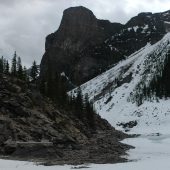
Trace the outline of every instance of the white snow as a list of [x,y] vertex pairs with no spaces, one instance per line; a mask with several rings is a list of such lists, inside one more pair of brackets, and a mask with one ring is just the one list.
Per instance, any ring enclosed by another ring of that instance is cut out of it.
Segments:
[[144,29],[148,29],[149,27],[150,26],[146,25],[142,28]]
[[[133,162],[122,163],[116,164],[96,165],[98,164],[87,165],[90,169],[95,170],[113,170],[145,170],[169,170],[170,168],[170,103],[170,99],[162,99],[149,101],[145,101],[142,105],[138,106],[130,100],[130,95],[135,89],[138,84],[143,80],[148,85],[152,78],[155,74],[160,74],[161,70],[158,69],[157,65],[163,67],[164,62],[167,51],[170,49],[170,33],[168,33],[162,40],[157,43],[153,45],[148,44],[143,48],[130,56],[125,60],[121,61],[109,70],[86,83],[81,86],[83,94],[89,93],[90,99],[94,101],[94,105],[97,111],[101,116],[109,121],[112,125],[118,129],[125,130],[118,126],[117,125],[118,122],[126,122],[134,120],[138,122],[137,126],[131,129],[128,133],[137,134],[141,134],[141,136],[134,138],[126,139],[122,142],[135,146],[135,149],[131,149],[126,157]],[[117,87],[114,82],[115,78],[123,79],[131,73],[132,75],[130,82],[126,82]],[[65,166],[63,167],[55,167],[62,170],[74,168],[70,166]],[[112,99],[107,103],[107,99],[112,95]],[[105,90],[107,86],[111,86],[109,90]],[[74,89],[76,95],[76,88],[75,90]],[[144,28],[147,29],[147,26]]]
[[139,27],[138,26],[134,26],[136,27],[133,27],[134,31],[136,32]]
[[[134,120],[138,121],[138,125],[132,129],[129,133],[137,133],[141,134],[152,133],[157,133],[168,134],[167,126],[169,126],[168,122],[170,122],[170,100],[163,99],[158,101],[154,100],[152,102],[146,101],[139,107],[131,99],[135,93],[136,86],[142,82],[140,81],[144,81],[147,86],[154,75],[162,73],[157,67],[163,67],[164,62],[167,51],[170,49],[169,41],[170,43],[170,33],[168,33],[162,40],[157,43],[153,45],[148,44],[143,48],[130,56],[125,60],[120,61],[119,63],[109,70],[86,83],[81,86],[83,94],[89,93],[90,99],[94,101],[94,105],[97,111],[101,116],[109,121],[112,125],[118,129],[123,130],[121,127],[117,126],[117,122],[126,122]],[[117,78],[122,80],[131,74],[131,78],[130,82],[126,82],[117,87],[114,81]],[[112,97],[108,103],[107,101],[110,96]],[[109,91],[106,87],[110,86]],[[74,91],[76,92],[76,88]]]
[[168,11],[165,13],[163,13],[163,16],[165,16],[169,15],[170,12]]
[[[163,67],[165,58],[167,52],[170,48],[170,34],[168,32],[162,40],[157,43],[153,45],[148,44],[143,48],[130,56],[125,60],[119,62],[119,63],[109,70],[81,86],[83,94],[88,93],[90,97],[90,99],[94,101],[94,105],[97,111],[102,117],[106,119],[115,127],[120,130],[125,130],[118,126],[117,125],[118,122],[127,122],[135,120],[139,123],[133,129],[125,129],[127,130],[131,130],[127,133],[142,134],[142,136],[137,138],[124,140],[124,142],[136,147],[135,149],[129,151],[129,159],[135,160],[138,162],[132,162],[123,164],[109,165],[106,166],[106,169],[122,169],[139,169],[158,170],[163,169],[165,170],[170,169],[170,105],[170,99],[163,99],[148,101],[144,101],[143,105],[137,106],[131,99],[131,94],[134,95],[134,91],[137,85],[143,80],[147,86],[151,80],[153,76],[161,73],[160,66]],[[117,87],[114,82],[115,78],[123,79],[131,73],[132,75],[130,82],[126,82]],[[107,104],[107,101],[110,96],[112,96],[111,100]],[[110,83],[110,90],[106,90],[106,89]],[[94,165],[93,168],[97,168],[98,165]],[[104,169],[103,165],[101,169]],[[102,93],[101,97],[99,95]],[[147,26],[144,27],[147,29]],[[159,136],[155,135],[158,134]]]
[[100,170],[153,170],[169,170],[170,168],[170,135],[163,135],[157,136],[153,134],[148,136],[146,135],[141,136],[137,138],[132,138],[126,139],[122,142],[125,143],[130,144],[136,147],[136,148],[129,151],[128,152],[128,156],[127,156],[130,160],[131,161],[126,163],[108,164],[89,164],[74,166],[70,165],[58,166],[44,166],[36,164],[30,162],[14,161],[4,160],[0,160],[0,169],[3,170],[35,170],[62,170],[79,169]]
[[140,27],[143,29],[142,32],[143,33],[147,32],[149,35],[150,31],[147,31],[149,27],[148,25],[144,25],[144,27]]
[[128,31],[131,31],[133,29],[136,33],[139,27],[140,28],[144,30],[142,31],[144,34],[149,27],[148,25],[143,25],[145,26],[139,26],[141,27],[137,26],[127,28]]
[[[139,27],[140,26],[133,26],[135,27],[131,27],[127,28],[128,31],[132,31],[130,30],[134,29],[135,33]],[[126,30],[126,29],[125,28],[125,30]]]
[[169,24],[170,24],[170,22],[166,21],[164,21],[164,23]]

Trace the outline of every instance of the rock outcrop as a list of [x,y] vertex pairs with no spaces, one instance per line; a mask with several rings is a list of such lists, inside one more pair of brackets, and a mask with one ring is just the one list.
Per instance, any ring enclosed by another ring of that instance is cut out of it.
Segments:
[[59,28],[56,32],[49,35],[46,39],[46,43],[45,47],[46,51],[42,59],[41,64],[41,76],[40,74],[41,79],[45,78],[47,71],[50,67],[52,73],[55,74],[56,72],[60,73],[64,72],[75,84],[79,84],[88,80],[89,78],[94,76],[100,69],[100,67],[105,59],[103,58],[95,58],[90,55],[91,51],[97,45],[102,43],[105,39],[109,37],[120,29],[122,25],[118,23],[111,23],[108,21],[102,20],[98,20],[90,10],[84,7],[75,7],[69,8],[64,11],[62,20]]
[[67,163],[72,164],[77,164],[87,162],[101,163],[112,162],[121,162],[126,160],[119,157],[130,147],[120,143],[118,141],[128,136],[111,127],[109,123],[102,119],[97,115],[95,115],[95,130],[89,127],[88,124],[77,118],[72,112],[57,108],[49,99],[42,96],[37,90],[34,84],[28,84],[18,79],[9,77],[9,76],[0,75],[1,79],[0,80],[0,157],[3,158],[3,156],[10,159],[29,160],[38,161],[50,164],[63,164]]

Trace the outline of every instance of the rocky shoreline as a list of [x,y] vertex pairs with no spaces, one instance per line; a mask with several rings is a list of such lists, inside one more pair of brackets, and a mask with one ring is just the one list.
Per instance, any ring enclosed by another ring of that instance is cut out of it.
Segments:
[[[2,159],[10,159],[15,160],[30,161],[37,162],[44,165],[48,166],[55,165],[63,165],[65,164],[78,165],[86,163],[94,163],[98,164],[115,163],[125,162],[128,160],[122,157],[126,155],[126,151],[133,148],[134,147],[124,144],[120,143],[117,139],[117,138],[120,134],[120,138],[122,138],[122,136],[121,132],[116,134],[118,135],[116,137],[115,135],[115,131],[111,130],[110,130],[108,131],[99,132],[95,134],[90,138],[89,138],[88,142],[80,144],[71,144],[67,146],[60,144],[61,145],[56,145],[50,142],[27,142],[23,142],[15,143],[15,151],[13,154],[6,156],[1,156]],[[8,144],[8,149],[11,149],[13,144]]]
[[120,156],[126,155],[126,151],[132,147],[119,142],[123,139],[129,137],[128,135],[116,130],[105,120],[96,114],[94,118],[95,129],[91,128],[88,123],[74,116],[74,114],[67,110],[57,108],[48,98],[42,96],[37,90],[34,84],[28,84],[18,79],[2,75],[0,81],[0,152],[1,158],[28,161],[39,162],[45,165],[68,164],[98,163],[114,163],[128,161]]

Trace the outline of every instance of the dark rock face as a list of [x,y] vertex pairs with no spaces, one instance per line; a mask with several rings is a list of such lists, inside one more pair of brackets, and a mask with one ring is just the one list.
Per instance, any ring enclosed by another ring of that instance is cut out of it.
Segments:
[[[79,51],[84,49],[86,45],[84,44],[92,45],[96,44],[97,41],[102,42],[103,38],[101,35],[103,32],[102,28],[98,26],[96,17],[94,15],[91,11],[83,7],[78,7],[74,8],[70,8],[65,10],[63,14],[63,17],[59,28],[57,32],[47,37],[46,50],[52,46],[56,47],[57,46],[64,50],[72,50],[72,52]],[[51,44],[48,43],[48,39],[50,39]]]
[[112,162],[121,162],[126,160],[120,157],[131,146],[123,145],[118,141],[129,136],[121,132],[117,131],[105,120],[101,119],[99,115],[95,115],[95,129],[90,128],[87,123],[79,119],[72,113],[63,109],[58,109],[48,98],[44,98],[37,90],[33,84],[28,84],[20,80],[6,76],[0,74],[0,148],[0,157],[7,156],[11,159],[38,161],[50,164],[76,164],[88,162],[101,163]]
[[160,40],[164,36],[166,32],[170,30],[170,11],[165,11],[167,12],[153,14],[151,13],[141,13],[131,19],[124,25],[117,23],[110,23],[109,21],[96,19],[96,18],[92,12],[86,8],[82,7],[72,7],[64,11],[63,17],[59,29],[54,33],[47,36],[46,41],[46,51],[42,59],[41,64],[41,75],[40,73],[41,80],[48,76],[46,74],[49,69],[53,76],[57,73],[65,72],[65,73],[74,84],[79,84],[83,83],[96,76],[110,67],[117,62],[136,51],[145,46],[148,42],[153,44]]
[[134,128],[132,127],[137,126],[137,121],[136,120],[134,121],[130,121],[126,123],[122,122],[117,124],[118,126],[122,126],[124,128]]
[[46,41],[46,51],[42,59],[41,64],[41,75],[40,75],[42,79],[46,77],[46,73],[49,65],[51,70],[53,74],[57,73],[65,72],[66,74],[74,83],[79,84],[89,79],[89,76],[94,75],[96,71],[97,73],[99,68],[98,64],[102,64],[104,58],[100,59],[95,58],[89,54],[92,52],[88,49],[93,49],[96,45],[101,43],[108,37],[114,33],[122,27],[122,25],[117,23],[112,24],[108,21],[102,20],[98,20],[91,11],[86,8],[82,7],[72,7],[64,11],[62,20],[59,29],[54,33],[47,36]]
[[[119,61],[119,60],[128,56],[143,47],[148,43],[149,43],[153,44],[160,40],[168,31],[170,24],[168,24],[170,21],[170,14],[169,12],[165,12],[163,13],[159,13],[155,14],[149,13],[141,13],[131,19],[126,23],[121,31],[113,35],[112,36],[111,38],[107,39],[105,44],[103,44],[99,50],[98,55],[101,55],[101,49],[106,49],[106,47],[110,47],[107,52],[109,57],[111,58],[115,57],[117,60],[115,61]],[[113,63],[115,62],[111,61],[110,65],[115,64]]]

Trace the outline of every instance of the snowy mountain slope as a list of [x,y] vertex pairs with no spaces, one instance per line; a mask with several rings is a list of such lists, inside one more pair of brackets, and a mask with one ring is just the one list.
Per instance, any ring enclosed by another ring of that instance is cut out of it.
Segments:
[[111,124],[119,129],[122,129],[117,124],[121,122],[137,121],[139,123],[129,132],[136,133],[160,133],[167,133],[168,122],[170,122],[170,101],[164,99],[157,101],[156,100],[150,101],[143,101],[144,103],[139,106],[135,103],[133,99],[137,90],[144,82],[147,87],[150,82],[155,75],[161,74],[161,70],[164,66],[164,62],[167,54],[170,49],[170,33],[167,33],[162,40],[153,45],[148,44],[143,48],[130,56],[125,60],[120,61],[119,63],[109,70],[86,83],[81,86],[82,92],[85,96],[86,92],[94,103],[94,105],[98,113],[104,118],[108,120]]

